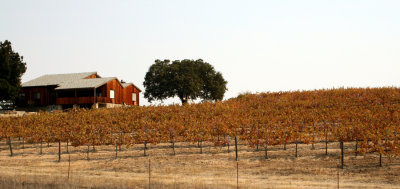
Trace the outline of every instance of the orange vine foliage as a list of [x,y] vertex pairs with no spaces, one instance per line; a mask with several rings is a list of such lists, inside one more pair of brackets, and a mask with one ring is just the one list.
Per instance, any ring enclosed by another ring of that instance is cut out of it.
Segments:
[[300,142],[308,144],[324,140],[327,133],[330,141],[359,141],[360,153],[377,152],[390,156],[398,156],[400,151],[399,145],[400,123],[400,88],[356,88],[342,89],[284,92],[252,94],[237,98],[215,103],[208,102],[182,106],[174,105],[164,106],[133,107],[109,109],[77,109],[66,112],[51,113],[41,112],[36,115],[0,119],[0,137],[22,137],[33,143],[41,142],[64,141],[68,140],[73,146],[116,144],[132,145],[146,142],[156,144],[164,142],[179,141],[191,142],[208,141],[220,145],[226,144],[230,138],[236,136],[251,146],[260,145],[277,145],[296,142]]

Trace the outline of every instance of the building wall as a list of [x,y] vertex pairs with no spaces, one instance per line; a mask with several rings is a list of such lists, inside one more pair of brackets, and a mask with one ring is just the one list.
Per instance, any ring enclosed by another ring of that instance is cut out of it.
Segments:
[[86,79],[96,78],[100,78],[100,76],[96,74],[93,74],[85,78]]
[[[106,96],[109,100],[110,98],[111,103],[118,104],[122,104],[123,102],[123,88],[119,81],[116,79],[114,79],[106,84],[105,87],[103,87],[102,91],[105,97]],[[110,96],[110,90],[114,90],[114,99],[111,99]]]
[[133,105],[132,96],[133,90],[133,86],[131,85],[128,86],[123,89],[124,92],[122,93],[124,93],[123,100],[126,105]]
[[[25,100],[17,100],[17,105],[22,107],[30,105],[35,106],[46,106],[52,105],[79,104],[91,104],[95,103],[95,97],[64,97],[60,96],[57,99],[56,91],[54,90],[56,86],[47,86],[45,87],[26,87],[21,89],[21,93],[25,93]],[[101,103],[123,104],[130,105],[139,105],[139,97],[140,91],[133,85],[129,85],[124,89],[118,79],[114,79],[100,87],[96,89],[96,94],[101,91],[101,97],[96,95],[96,102]],[[40,95],[40,100],[34,100],[34,93],[39,91]],[[114,99],[110,99],[110,90],[114,90]],[[136,93],[136,102],[132,102],[132,93]],[[91,78],[100,77],[96,74],[92,74],[94,75],[88,76]],[[73,89],[69,91],[74,91]]]
[[[138,89],[132,85],[130,85],[126,87],[123,89],[124,97],[123,95],[123,100],[126,105],[139,105],[139,93],[140,93]],[[132,93],[136,93],[136,100],[135,103],[132,99]]]
[[139,88],[138,90],[135,86],[133,89],[135,90],[132,92],[136,93],[136,101],[134,105],[140,106],[139,105],[139,97],[140,93]]
[[123,100],[124,104],[129,105],[133,104],[132,103],[131,97],[128,96],[128,94],[132,92],[132,88],[130,84],[129,86],[128,86],[124,88],[123,89]]
[[[36,106],[43,106],[52,105],[56,103],[55,98],[55,89],[54,91],[55,86],[45,86],[41,87],[26,87],[22,88],[20,93],[24,93],[25,95],[25,100],[20,100],[18,96],[17,104],[21,106],[33,105]],[[36,93],[40,93],[40,99],[36,100],[35,98],[34,100],[34,94]]]

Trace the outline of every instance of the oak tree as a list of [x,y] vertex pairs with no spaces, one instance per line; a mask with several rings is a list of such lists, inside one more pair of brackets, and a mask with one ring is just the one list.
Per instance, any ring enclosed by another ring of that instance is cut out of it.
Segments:
[[226,87],[227,81],[225,80],[220,72],[215,71],[214,67],[201,59],[195,60],[183,59],[185,60],[176,60],[172,62],[169,60],[155,60],[155,63],[151,66],[146,74],[144,83],[143,84],[145,88],[144,96],[150,102],[154,100],[163,100],[167,98],[178,96],[183,105],[190,100],[194,100],[198,98],[205,100],[211,100],[215,101],[222,100],[227,89]]
[[3,42],[0,41],[0,101],[7,100],[13,101],[17,97],[21,83],[21,76],[25,73],[26,69],[26,64],[27,63],[23,62],[23,57],[16,52],[14,52],[11,46],[11,42],[7,40]]

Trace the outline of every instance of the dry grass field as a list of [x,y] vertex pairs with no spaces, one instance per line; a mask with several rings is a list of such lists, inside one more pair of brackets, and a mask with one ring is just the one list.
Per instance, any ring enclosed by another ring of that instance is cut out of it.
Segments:
[[[201,188],[237,188],[237,174],[234,147],[230,145],[230,154],[227,147],[215,147],[211,144],[203,144],[202,155],[196,144],[182,143],[176,143],[175,156],[169,144],[148,145],[147,156],[143,157],[143,145],[131,146],[128,150],[124,145],[118,153],[118,158],[115,158],[115,146],[108,146],[90,147],[89,162],[87,158],[87,146],[77,147],[69,147],[70,154],[66,153],[66,144],[62,142],[62,153],[61,162],[58,162],[58,143],[51,143],[49,147],[43,143],[43,154],[39,155],[39,144],[25,144],[23,149],[20,141],[14,138],[13,145],[14,156],[10,158],[9,149],[4,139],[0,143],[0,188],[149,188]],[[268,153],[269,159],[264,159],[264,151],[256,151],[246,145],[239,145],[238,180],[239,188],[337,188],[339,175],[339,188],[400,188],[400,159],[383,157],[383,167],[378,166],[379,160],[377,154],[371,154],[355,156],[351,151],[354,147],[354,143],[345,143],[346,152],[345,157],[345,169],[337,169],[339,162],[339,143],[329,143],[329,155],[325,156],[325,143],[315,144],[315,150],[311,150],[311,145],[299,144],[298,158],[294,158],[295,152],[294,145],[288,145],[287,150],[283,150],[283,146],[270,146]],[[149,162],[150,164],[150,181],[149,178]],[[68,179],[69,162],[70,167]]]

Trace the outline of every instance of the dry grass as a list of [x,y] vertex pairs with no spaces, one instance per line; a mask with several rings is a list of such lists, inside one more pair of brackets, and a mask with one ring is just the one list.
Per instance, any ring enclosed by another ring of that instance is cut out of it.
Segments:
[[[58,162],[58,143],[50,144],[49,148],[44,144],[43,155],[39,155],[39,144],[25,144],[24,150],[16,138],[13,143],[14,156],[10,158],[7,144],[4,140],[0,142],[0,188],[149,188],[149,158],[151,162],[151,169],[150,188],[236,188],[236,169],[235,154],[231,145],[231,152],[227,154],[227,147],[215,147],[207,143],[203,149],[203,154],[199,153],[200,149],[195,144],[183,143],[176,143],[176,156],[172,155],[170,144],[150,145],[147,153],[151,155],[143,158],[143,145],[136,145],[127,149],[123,146],[122,151],[118,152],[118,158],[115,158],[115,146],[104,146],[96,147],[96,152],[90,147],[90,161],[86,160],[86,153],[87,147],[69,147],[71,160],[70,175],[68,180],[68,156],[65,143],[61,145],[63,153],[61,162]],[[338,158],[339,152],[338,143],[330,143],[329,148],[329,155],[325,156],[324,144],[315,144],[316,149],[311,151],[311,145],[299,144],[299,158],[294,158],[294,145],[288,145],[286,150],[282,150],[283,146],[273,146],[268,150],[269,159],[264,159],[264,151],[257,151],[244,145],[239,145],[239,188],[337,188]],[[379,167],[377,154],[360,155],[356,157],[350,152],[355,143],[345,143],[348,153],[345,157],[345,169],[339,170],[340,182],[340,188],[400,188],[400,159],[383,158],[383,167]]]

